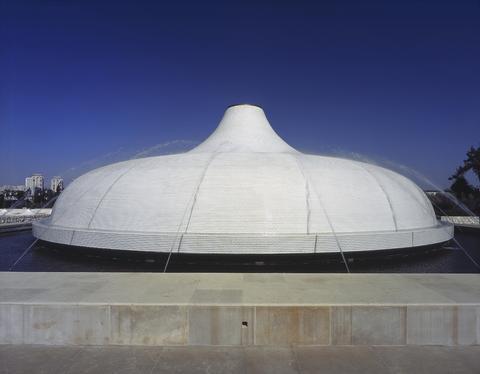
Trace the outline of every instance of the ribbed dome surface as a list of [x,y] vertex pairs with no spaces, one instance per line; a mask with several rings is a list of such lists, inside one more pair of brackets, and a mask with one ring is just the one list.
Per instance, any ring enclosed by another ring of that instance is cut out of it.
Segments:
[[[249,105],[239,105],[228,108],[217,129],[199,146],[188,153],[132,160],[96,169],[75,180],[62,194],[55,205],[51,218],[35,226],[35,236],[54,242],[95,247],[138,250],[231,253],[324,252],[346,245],[344,250],[386,249],[430,244],[450,239],[452,228],[438,223],[431,205],[422,190],[405,177],[384,168],[360,162],[343,159],[302,154],[283,141],[272,129],[261,108]],[[356,240],[356,244],[344,241]]]

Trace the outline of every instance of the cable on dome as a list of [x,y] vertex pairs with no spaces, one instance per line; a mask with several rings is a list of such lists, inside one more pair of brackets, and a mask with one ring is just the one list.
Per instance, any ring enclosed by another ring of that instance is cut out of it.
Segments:
[[[342,249],[336,233],[333,227],[333,225],[322,203],[322,200],[317,190],[314,189],[315,194],[316,194],[323,212],[333,235],[340,253],[346,268],[347,273],[351,273],[350,269],[347,262],[346,258]],[[304,170],[303,166],[297,156],[293,156],[297,163],[299,169],[305,180],[306,186],[311,184],[310,183],[309,179]],[[316,249],[316,243],[317,237],[314,244]],[[308,203],[306,207],[309,207]],[[309,219],[310,214],[308,214]],[[308,221],[307,226],[308,228]],[[310,189],[307,190],[310,191]]]
[[[480,271],[480,264],[477,262],[475,260],[458,241],[455,237],[454,235],[452,238],[452,239],[458,247],[462,250],[469,260],[473,263],[476,268]],[[444,216],[448,216],[445,212],[444,210],[443,210],[436,204],[432,201],[432,205],[434,205]]]
[[180,250],[181,244],[183,240],[183,237],[187,231],[190,223],[194,208],[201,185],[204,179],[208,169],[217,154],[216,152],[213,152],[212,155],[208,161],[200,178],[196,188],[192,196],[189,201],[193,199],[192,203],[189,210],[189,205],[186,206],[185,210],[177,230],[174,241],[171,246],[164,268],[164,273],[166,273],[173,251],[174,246],[184,220],[188,210],[189,212],[188,218],[184,229],[181,235],[177,249],[178,253]]
[[[34,247],[36,243],[41,239],[39,237],[35,239],[30,245],[19,257],[9,268],[8,271],[13,271],[13,270],[18,263],[22,260],[29,251],[30,249]],[[55,201],[58,197],[58,196],[59,195],[55,196],[49,200],[38,209],[43,209],[49,205],[50,203]],[[47,226],[47,228],[44,232],[49,228]]]

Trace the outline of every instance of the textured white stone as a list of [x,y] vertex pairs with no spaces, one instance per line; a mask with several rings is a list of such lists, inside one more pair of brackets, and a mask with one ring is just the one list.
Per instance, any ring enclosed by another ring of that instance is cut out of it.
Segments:
[[23,306],[24,312],[23,319],[24,333],[24,344],[81,345],[102,345],[109,344],[109,318],[110,312],[108,306],[72,305],[27,305]]
[[110,307],[111,332],[111,343],[117,345],[182,345],[186,344],[187,334],[187,315],[185,307],[179,306],[131,305],[114,305]]
[[453,236],[452,224],[438,222],[430,203],[421,189],[405,177],[380,167],[351,160],[302,154],[283,141],[271,127],[261,108],[249,105],[237,105],[228,109],[218,127],[202,144],[187,153],[131,160],[96,169],[75,180],[60,196],[49,219],[34,225],[34,236],[48,241],[81,246],[130,250],[226,253],[306,253],[340,251],[339,244],[345,251],[374,250],[418,246],[446,241]]
[[407,344],[412,345],[453,345],[457,344],[458,323],[457,318],[457,309],[453,306],[429,306],[422,305],[418,306],[407,306],[407,327],[406,331],[407,337]]
[[0,304],[0,344],[21,344],[23,341],[23,309],[22,305],[16,305]]
[[356,306],[352,308],[352,341],[353,345],[402,345],[406,344],[406,337],[405,333],[406,329],[405,323],[406,317],[406,307],[380,306]]

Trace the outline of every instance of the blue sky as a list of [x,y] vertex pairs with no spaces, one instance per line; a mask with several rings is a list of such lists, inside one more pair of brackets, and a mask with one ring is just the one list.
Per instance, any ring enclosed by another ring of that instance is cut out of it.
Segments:
[[26,175],[39,171],[47,176],[98,166],[106,160],[127,157],[146,148],[176,140],[201,141],[214,129],[226,107],[233,103],[255,103],[263,106],[275,130],[293,146],[304,151],[350,156],[357,154],[370,159],[407,165],[424,174],[443,187],[448,185],[448,177],[461,162],[468,147],[480,145],[480,1],[337,1],[333,2],[293,1],[177,1],[167,5],[160,1],[0,1],[0,184],[22,184]]

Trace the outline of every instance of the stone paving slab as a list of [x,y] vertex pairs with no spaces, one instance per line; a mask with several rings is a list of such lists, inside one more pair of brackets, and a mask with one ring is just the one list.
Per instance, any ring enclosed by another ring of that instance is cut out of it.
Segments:
[[129,347],[61,347],[21,345],[0,345],[0,374],[61,373],[70,374],[141,373],[184,373],[279,374],[355,373],[436,374],[478,374],[480,365],[480,347],[306,347],[271,348],[259,347]]

